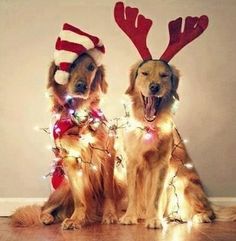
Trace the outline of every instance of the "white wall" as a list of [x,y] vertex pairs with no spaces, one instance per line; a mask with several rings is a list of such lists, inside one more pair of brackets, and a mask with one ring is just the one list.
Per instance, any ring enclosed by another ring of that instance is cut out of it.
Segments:
[[[115,1],[103,0],[98,1],[60,0],[42,1],[32,0],[0,0],[0,28],[1,32],[0,51],[0,129],[0,151],[1,155],[0,164],[0,197],[46,197],[50,189],[49,182],[41,178],[50,168],[51,153],[44,147],[50,142],[48,135],[34,131],[33,127],[37,124],[43,127],[47,127],[50,120],[47,100],[44,95],[47,78],[47,69],[52,58],[54,43],[58,33],[63,23],[68,22],[76,25],[90,33],[101,36],[107,48],[107,53],[104,60],[107,70],[107,79],[110,86],[109,95],[103,109],[108,116],[117,116],[123,114],[120,102],[121,96],[128,84],[128,69],[139,57],[135,49],[125,35],[118,29],[113,19],[113,8]],[[205,186],[210,196],[236,196],[235,182],[236,164],[236,150],[235,145],[236,129],[235,96],[236,84],[235,65],[236,41],[235,37],[236,9],[236,1],[202,0],[138,0],[125,2],[131,5],[139,7],[144,14],[153,20],[154,24],[148,38],[148,43],[153,54],[158,58],[168,42],[167,24],[170,19],[174,19],[180,16],[208,14],[210,21],[209,27],[203,35],[180,52],[171,62],[181,70],[182,76],[179,91],[181,99],[180,107],[176,117],[176,122],[182,136],[189,139],[188,148]]]

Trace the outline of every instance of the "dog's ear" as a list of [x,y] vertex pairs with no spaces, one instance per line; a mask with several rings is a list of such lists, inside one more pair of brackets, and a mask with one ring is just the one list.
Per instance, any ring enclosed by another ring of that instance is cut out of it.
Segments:
[[130,70],[130,76],[129,74],[130,84],[128,88],[125,93],[126,94],[131,95],[133,93],[135,86],[135,81],[137,76],[137,72],[139,67],[142,62],[143,61],[139,61],[133,65]]
[[177,92],[178,87],[179,83],[180,73],[178,69],[177,70],[175,66],[171,66],[172,76],[172,80],[171,78],[172,84],[172,93],[174,97],[178,100],[179,100],[179,96]]
[[102,65],[98,67],[95,78],[93,82],[93,84],[91,88],[91,89],[95,90],[97,85],[98,86],[100,87],[100,88],[103,93],[107,93],[108,85],[105,79],[105,69],[103,65]]

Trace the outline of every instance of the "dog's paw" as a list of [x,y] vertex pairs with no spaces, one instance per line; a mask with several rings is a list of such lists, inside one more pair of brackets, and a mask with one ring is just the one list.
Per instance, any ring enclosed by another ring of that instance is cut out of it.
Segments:
[[148,218],[147,220],[146,218],[145,227],[147,228],[154,229],[158,229],[162,228],[162,226],[161,221],[157,218]]
[[195,214],[192,219],[193,223],[195,224],[204,223],[208,223],[212,222],[212,221],[209,216],[205,213],[197,213],[199,214]]
[[77,219],[67,218],[63,221],[62,225],[62,229],[67,230],[71,229],[72,230],[80,229],[87,224],[86,220],[84,219]]
[[138,219],[137,216],[133,215],[125,214],[124,216],[120,218],[119,222],[122,224],[127,225],[137,224],[138,223]]
[[40,216],[40,220],[43,224],[48,225],[53,223],[54,222],[54,218],[51,214],[47,213],[42,213]]
[[115,213],[111,212],[108,212],[103,215],[102,223],[105,224],[114,224],[118,222],[118,219]]

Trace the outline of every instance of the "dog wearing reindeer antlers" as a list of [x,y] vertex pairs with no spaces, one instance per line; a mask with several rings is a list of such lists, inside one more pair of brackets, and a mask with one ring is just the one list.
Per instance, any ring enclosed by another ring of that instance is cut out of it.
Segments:
[[133,128],[125,134],[124,141],[124,146],[127,156],[127,165],[128,197],[129,201],[127,210],[125,214],[121,219],[121,224],[136,224],[141,216],[145,218],[145,226],[149,228],[160,228],[162,225],[163,217],[170,220],[189,221],[191,220],[196,223],[211,222],[215,217],[220,220],[236,220],[236,208],[218,208],[214,210],[210,204],[203,189],[199,176],[193,167],[191,159],[189,156],[173,121],[173,109],[175,101],[180,100],[177,91],[179,80],[179,72],[174,66],[169,65],[169,61],[186,45],[195,39],[204,32],[208,25],[208,16],[194,17],[186,17],[182,32],[182,18],[179,18],[169,23],[169,27],[170,41],[165,51],[159,59],[153,59],[149,50],[146,44],[146,39],[152,24],[151,20],[146,18],[140,14],[138,8],[126,7],[121,1],[115,4],[114,15],[117,24],[133,43],[137,49],[142,59],[131,68],[130,77],[130,83],[126,93],[130,96],[132,103],[132,114]]
[[52,178],[52,184],[56,189],[42,207],[35,206],[31,207],[20,208],[12,215],[12,224],[15,226],[29,226],[40,222],[44,224],[50,224],[63,221],[62,226],[63,229],[78,229],[87,224],[99,221],[108,224],[117,222],[117,209],[125,191],[124,183],[117,180],[114,176],[114,168],[115,160],[114,137],[109,133],[113,131],[108,128],[107,121],[99,107],[100,95],[107,92],[107,84],[104,69],[101,64],[101,60],[105,50],[104,46],[99,38],[86,33],[75,27],[69,24],[64,24],[63,28],[57,40],[54,59],[49,71],[49,77],[48,88],[51,92],[52,103],[52,109],[59,117],[53,128],[53,135],[56,147],[54,151],[58,160]]

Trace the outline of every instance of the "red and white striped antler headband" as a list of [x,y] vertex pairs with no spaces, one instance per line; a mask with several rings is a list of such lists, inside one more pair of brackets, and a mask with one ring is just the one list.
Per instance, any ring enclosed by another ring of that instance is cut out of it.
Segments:
[[[130,7],[129,6],[125,7],[123,2],[117,2],[114,9],[114,14],[115,20],[119,27],[123,30],[133,43],[137,49],[143,60],[148,60],[153,58],[147,46],[146,42],[148,33],[152,25],[152,20],[146,18],[141,14],[139,14],[139,9]],[[160,59],[168,63],[183,47],[195,39],[203,33],[207,27],[209,21],[207,15],[203,15],[199,17],[193,17],[189,16],[185,18],[185,23],[183,32],[181,31],[182,25],[182,18],[180,17],[173,21],[169,21],[169,34],[170,38],[169,43],[166,49],[162,55],[161,55]],[[136,25],[136,20],[137,22],[137,28]]]

